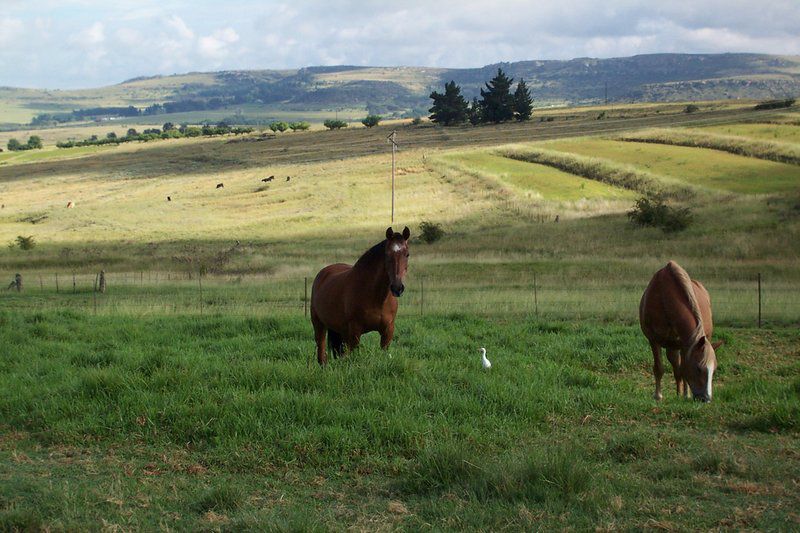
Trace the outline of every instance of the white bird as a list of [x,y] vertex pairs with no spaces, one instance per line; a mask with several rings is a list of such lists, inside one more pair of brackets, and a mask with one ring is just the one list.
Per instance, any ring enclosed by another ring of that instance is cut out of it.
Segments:
[[482,363],[483,368],[487,370],[491,368],[491,362],[487,359],[486,354],[486,349],[482,347],[483,348],[480,348]]

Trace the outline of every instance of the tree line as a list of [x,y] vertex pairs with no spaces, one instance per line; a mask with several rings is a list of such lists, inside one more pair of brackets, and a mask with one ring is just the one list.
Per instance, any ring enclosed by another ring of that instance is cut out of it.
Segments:
[[57,148],[66,148],[112,144],[117,144],[135,141],[141,141],[145,142],[160,139],[208,136],[231,134],[244,134],[253,132],[253,128],[245,127],[232,127],[222,121],[215,126],[207,124],[202,126],[189,126],[184,124],[176,127],[173,123],[167,122],[160,128],[149,128],[139,132],[133,128],[128,129],[124,136],[119,136],[114,132],[109,132],[103,139],[95,135],[80,141],[75,140],[63,141],[56,144]]
[[444,94],[435,91],[430,94],[433,104],[429,110],[431,121],[446,126],[462,124],[468,122],[474,125],[486,123],[500,123],[513,120],[524,121],[530,119],[533,107],[533,101],[524,79],[520,79],[513,93],[511,91],[514,79],[507,76],[499,67],[496,76],[486,83],[486,88],[480,90],[481,99],[475,98],[469,104],[461,93],[461,89],[453,80],[445,84]]
[[207,110],[219,109],[233,103],[231,99],[216,97],[208,99],[188,99],[177,101],[169,101],[161,103],[155,103],[144,108],[138,108],[134,106],[120,107],[100,107],[77,109],[67,113],[43,113],[35,116],[29,123],[33,126],[43,126],[62,123],[91,120],[102,117],[134,117]]

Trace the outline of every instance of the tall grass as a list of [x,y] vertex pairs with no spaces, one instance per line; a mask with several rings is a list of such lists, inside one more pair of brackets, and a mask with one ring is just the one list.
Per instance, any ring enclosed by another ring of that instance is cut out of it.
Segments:
[[[772,489],[797,477],[800,461],[791,451],[798,439],[797,330],[719,330],[728,343],[720,350],[714,403],[703,405],[669,396],[658,406],[651,399],[650,353],[639,327],[477,317],[462,313],[400,318],[392,349],[380,352],[375,335],[366,337],[360,350],[321,369],[306,363],[314,348],[310,324],[301,317],[249,318],[221,316],[98,317],[66,312],[0,313],[0,523],[4,529],[93,529],[107,523],[124,528],[320,530],[341,529],[356,524],[366,529],[465,529],[588,528],[600,523],[624,529],[643,525],[652,518],[675,521],[676,527],[711,526],[730,516],[730,506],[771,504],[776,512],[757,518],[753,525],[766,530],[789,519],[794,493]],[[477,347],[486,346],[494,368],[482,370]],[[733,487],[743,484],[758,490],[740,494]],[[682,504],[687,513],[666,513]]]
[[700,131],[677,128],[668,129],[653,129],[622,134],[617,139],[624,141],[662,144],[713,149],[755,158],[796,165],[800,165],[800,145],[776,141],[759,140],[740,136],[716,134],[704,131]]

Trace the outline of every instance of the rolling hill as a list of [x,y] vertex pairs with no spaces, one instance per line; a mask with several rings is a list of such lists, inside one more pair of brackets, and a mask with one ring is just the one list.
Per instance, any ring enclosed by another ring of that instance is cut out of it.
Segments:
[[293,70],[263,70],[229,71],[135,78],[113,86],[82,90],[41,90],[0,87],[0,120],[7,128],[30,121],[34,116],[44,113],[69,113],[73,110],[117,106],[134,106],[142,109],[157,103],[173,103],[177,112],[200,111],[187,120],[202,120],[204,111],[224,109],[244,121],[261,122],[273,119],[281,112],[304,113],[352,109],[354,116],[368,112],[391,116],[423,115],[428,112],[430,91],[440,89],[445,81],[455,80],[469,99],[477,95],[483,84],[501,67],[516,79],[525,77],[537,105],[600,103],[607,97],[611,102],[704,100],[735,98],[779,98],[800,94],[800,57],[756,54],[652,54],[610,59],[579,58],[570,60],[525,61],[487,65],[480,68],[456,69],[416,67],[367,67],[351,66],[309,67]]

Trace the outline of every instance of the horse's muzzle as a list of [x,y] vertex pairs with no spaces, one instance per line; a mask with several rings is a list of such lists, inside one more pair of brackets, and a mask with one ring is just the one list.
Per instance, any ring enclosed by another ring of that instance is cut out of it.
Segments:
[[404,286],[402,283],[399,287],[391,286],[390,287],[391,292],[395,297],[399,297],[403,294],[404,290]]
[[712,400],[705,394],[701,394],[699,395],[694,395],[694,400],[706,403],[710,402]]

